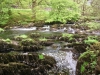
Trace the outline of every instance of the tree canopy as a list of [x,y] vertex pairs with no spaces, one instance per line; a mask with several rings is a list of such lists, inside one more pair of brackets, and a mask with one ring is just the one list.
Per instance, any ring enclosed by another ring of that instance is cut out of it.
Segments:
[[52,0],[54,1],[50,1],[50,5],[49,6],[51,9],[49,16],[49,17],[46,21],[48,22],[57,21],[65,23],[69,20],[73,20],[74,21],[78,19],[79,15],[78,5],[74,2],[71,0]]
[[[15,13],[16,13],[16,9],[17,10],[20,9],[24,9],[19,11],[23,11],[24,13],[25,9],[27,11],[26,9],[32,9],[32,11],[28,11],[33,13],[32,16],[33,19],[31,20],[35,21],[44,20],[46,22],[58,22],[65,23],[69,21],[74,21],[74,22],[78,20],[81,15],[84,16],[99,16],[99,14],[100,10],[99,12],[100,1],[98,0],[9,0],[11,1],[7,0],[0,0],[0,25],[4,25],[7,24],[12,17],[10,16]],[[29,16],[27,14],[23,13],[22,12],[21,15]],[[15,12],[13,13],[12,12],[13,8]],[[17,15],[21,13],[19,13],[17,12],[18,14],[15,15]]]

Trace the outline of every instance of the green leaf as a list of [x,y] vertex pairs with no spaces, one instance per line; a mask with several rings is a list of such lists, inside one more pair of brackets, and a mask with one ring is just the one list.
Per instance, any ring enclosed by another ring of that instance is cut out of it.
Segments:
[[91,63],[91,68],[95,68],[95,67],[97,63],[98,62],[94,61]]
[[44,58],[43,54],[39,54],[39,59],[44,59]]
[[83,65],[81,65],[81,72],[82,74],[85,70],[85,66]]
[[85,68],[89,63],[88,62],[84,62],[81,66],[81,72],[82,74],[85,70]]

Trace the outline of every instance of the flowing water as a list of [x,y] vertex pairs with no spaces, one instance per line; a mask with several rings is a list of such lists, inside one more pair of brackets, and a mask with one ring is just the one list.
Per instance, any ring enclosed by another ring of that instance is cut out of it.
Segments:
[[69,49],[70,50],[66,49],[69,51],[61,51],[60,48],[61,50],[61,45],[59,44],[55,44],[58,46],[56,47],[58,48],[54,49],[51,47],[46,47],[45,50],[39,52],[45,55],[51,56],[54,57],[57,63],[56,66],[58,67],[54,68],[53,67],[52,74],[56,75],[55,74],[55,73],[59,73],[59,75],[64,75],[62,74],[67,75],[75,75],[76,67],[77,61],[73,59],[73,54],[71,50]]
[[[45,55],[51,56],[54,57],[57,63],[55,68],[52,69],[51,74],[50,73],[50,72],[48,73],[51,75],[56,75],[56,73],[60,73],[58,74],[57,75],[60,75],[75,75],[75,73],[77,61],[73,59],[73,53],[72,52],[69,48],[65,51],[63,51],[59,50],[63,47],[61,47],[61,43],[55,43],[56,48],[54,48],[50,46],[51,47],[47,47],[42,51],[38,51],[41,53]],[[16,28],[9,30],[8,30],[5,32],[0,34],[0,37],[7,38],[12,38],[17,35],[26,34],[32,33],[33,32],[37,32],[36,29],[36,27],[31,27],[33,28]],[[43,31],[42,29],[43,32],[39,31],[40,32],[42,33],[40,34],[57,34],[55,32],[55,31],[50,32],[50,28],[47,26],[43,27],[47,29]],[[59,32],[64,32],[64,31],[66,28],[58,30],[56,32],[58,31]],[[69,32],[72,32],[70,31],[74,32],[73,29],[69,28]]]

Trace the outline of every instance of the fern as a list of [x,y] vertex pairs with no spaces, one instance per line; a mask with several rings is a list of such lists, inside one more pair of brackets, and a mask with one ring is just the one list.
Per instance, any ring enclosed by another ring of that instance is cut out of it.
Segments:
[[85,68],[89,63],[88,62],[84,62],[81,66],[81,72],[82,74],[85,70]]

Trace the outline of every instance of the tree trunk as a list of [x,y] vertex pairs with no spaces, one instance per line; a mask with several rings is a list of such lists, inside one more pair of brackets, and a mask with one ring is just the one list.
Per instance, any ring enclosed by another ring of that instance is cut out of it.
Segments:
[[32,7],[33,17],[35,21],[36,19],[36,12],[35,8],[37,5],[37,0],[32,0]]

